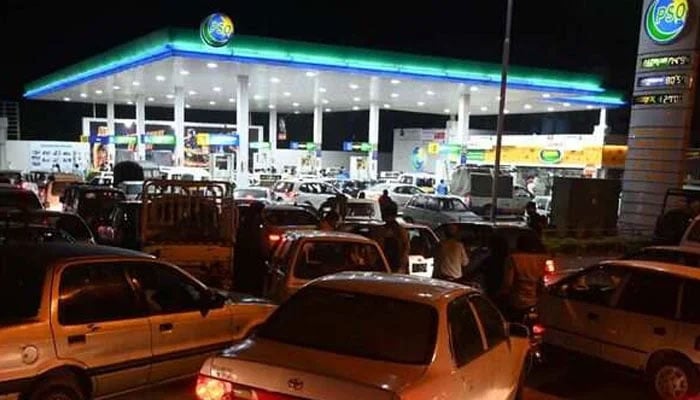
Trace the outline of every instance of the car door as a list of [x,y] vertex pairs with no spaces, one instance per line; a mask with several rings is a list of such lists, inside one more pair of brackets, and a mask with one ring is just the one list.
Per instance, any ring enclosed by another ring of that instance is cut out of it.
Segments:
[[694,363],[698,363],[698,359],[697,352],[693,351],[698,349],[700,345],[700,307],[697,306],[700,304],[700,281],[696,280],[687,279],[683,282],[680,310],[680,317],[677,324],[675,343],[681,344],[676,347],[690,355],[691,359]]
[[488,399],[490,385],[488,373],[491,361],[486,355],[486,343],[483,337],[476,318],[466,295],[453,300],[448,304],[447,311],[448,326],[450,341],[450,348],[453,360],[453,370],[450,375],[454,380],[450,386],[460,388],[461,399]]
[[423,223],[421,222],[425,220],[427,211],[425,208],[426,206],[426,198],[423,196],[415,196],[409,202],[404,210],[404,215],[411,217],[413,221]]
[[70,264],[58,270],[54,281],[52,309],[52,325],[57,357],[82,365],[95,380],[95,396],[100,396],[138,387],[148,383],[152,355],[151,344],[151,326],[144,305],[140,300],[135,289],[126,278],[124,262],[111,261]]
[[502,316],[492,303],[480,295],[472,295],[469,300],[478,318],[486,343],[487,348],[484,357],[488,359],[488,380],[490,393],[501,398],[505,398],[512,393],[516,393],[525,354],[519,354],[523,349],[512,346],[509,340],[509,336],[506,330],[506,324]]
[[284,297],[290,266],[294,262],[295,248],[294,244],[298,242],[288,237],[284,237],[282,242],[277,248],[269,264],[268,273],[266,277],[265,288],[264,292],[265,296],[276,302],[280,302]]
[[614,317],[605,322],[602,328],[606,334],[606,340],[602,341],[602,352],[601,357],[612,362],[636,369],[644,368],[648,356],[656,350],[668,347],[677,333],[675,321],[678,313],[680,291],[682,280],[669,274],[650,271],[632,270],[624,284],[615,306]]
[[223,298],[216,304],[210,303],[213,294],[204,286],[180,270],[169,265],[156,262],[147,261],[129,265],[127,272],[129,279],[141,292],[149,310],[152,336],[153,358],[151,373],[151,382],[159,382],[170,379],[187,376],[195,373],[209,355],[230,345],[235,335],[232,312],[224,303]]
[[601,341],[609,339],[603,327],[615,318],[615,313],[611,306],[623,280],[626,276],[626,271],[613,265],[604,264],[592,267],[567,278],[551,286],[540,302],[540,315],[544,324],[547,328],[544,337],[546,342],[591,356],[599,357],[602,350]]

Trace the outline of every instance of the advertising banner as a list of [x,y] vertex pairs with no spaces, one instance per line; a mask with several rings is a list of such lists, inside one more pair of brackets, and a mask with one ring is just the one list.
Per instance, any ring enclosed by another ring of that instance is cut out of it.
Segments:
[[186,126],[185,133],[185,166],[196,167],[208,167],[210,158],[210,154],[235,154],[238,146],[239,139],[234,128],[223,128],[200,126]]

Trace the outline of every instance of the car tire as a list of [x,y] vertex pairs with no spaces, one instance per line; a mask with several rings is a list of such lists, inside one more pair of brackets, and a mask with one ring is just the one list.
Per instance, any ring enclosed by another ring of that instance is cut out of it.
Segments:
[[684,358],[680,356],[662,356],[654,360],[647,369],[647,378],[655,398],[662,400],[669,400],[693,398],[700,393],[700,375],[694,365]]
[[85,394],[74,376],[70,375],[59,375],[48,377],[39,382],[37,386],[27,398],[29,400],[87,400]]

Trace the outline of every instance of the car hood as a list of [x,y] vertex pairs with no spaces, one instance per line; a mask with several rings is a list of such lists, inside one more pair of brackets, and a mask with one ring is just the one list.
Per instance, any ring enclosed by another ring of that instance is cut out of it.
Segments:
[[[258,364],[267,368],[282,368],[292,375],[296,373],[316,377],[321,380],[341,381],[372,388],[399,393],[413,383],[419,380],[426,372],[428,366],[398,364],[340,355],[328,352],[289,345],[269,340],[259,338],[255,336],[225,351],[218,357],[212,361],[212,367],[231,367],[241,362]],[[244,373],[236,370],[235,373]]]

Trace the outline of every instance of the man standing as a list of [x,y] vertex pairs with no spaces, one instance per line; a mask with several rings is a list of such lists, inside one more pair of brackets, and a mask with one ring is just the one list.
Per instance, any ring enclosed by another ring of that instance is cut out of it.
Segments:
[[408,231],[400,225],[396,220],[398,213],[398,207],[395,202],[391,201],[386,206],[382,212],[382,216],[385,222],[381,235],[379,243],[383,250],[392,272],[407,274],[409,263],[410,241]]
[[385,189],[382,194],[378,199],[380,210],[382,214],[383,217],[385,213],[385,210],[389,204],[393,202],[391,198],[389,196],[389,191]]
[[451,224],[446,227],[446,238],[440,242],[435,259],[435,272],[436,278],[445,280],[454,281],[460,280],[463,276],[463,269],[468,265],[469,261],[465,248],[458,238],[458,230],[456,225]]
[[546,218],[538,213],[536,204],[533,202],[528,202],[526,206],[527,223],[530,228],[537,233],[537,235],[541,237],[544,229],[547,227],[547,222]]
[[436,188],[436,193],[439,195],[447,195],[449,194],[449,190],[448,186],[445,182],[442,178]]

